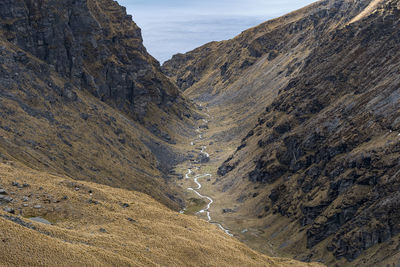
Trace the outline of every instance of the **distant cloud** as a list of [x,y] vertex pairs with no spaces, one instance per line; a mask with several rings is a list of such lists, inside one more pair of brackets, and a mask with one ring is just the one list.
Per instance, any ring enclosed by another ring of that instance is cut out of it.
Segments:
[[127,7],[128,13],[133,15],[133,19],[142,29],[145,46],[151,54],[161,62],[163,62],[177,53],[184,53],[211,41],[218,41],[232,38],[242,31],[259,24],[265,21],[292,11],[315,1],[310,0],[203,0],[117,0],[120,4]]
[[168,21],[156,21],[153,23],[149,23],[144,27],[143,34],[146,46],[150,53],[162,62],[170,58],[173,54],[180,53],[184,53],[211,41],[228,39],[233,37],[238,34],[243,30],[258,24],[264,20],[260,18],[248,17],[234,18],[236,17],[212,17],[199,16],[190,18],[181,18],[180,20]]

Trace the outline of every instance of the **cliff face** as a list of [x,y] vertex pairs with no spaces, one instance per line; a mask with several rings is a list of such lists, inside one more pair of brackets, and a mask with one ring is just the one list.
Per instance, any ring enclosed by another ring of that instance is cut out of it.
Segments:
[[4,161],[19,161],[31,167],[71,177],[145,192],[173,208],[181,206],[177,191],[167,182],[168,172],[172,165],[183,158],[170,146],[178,141],[180,134],[190,134],[185,130],[190,123],[190,105],[179,93],[177,88],[160,70],[159,63],[147,53],[143,46],[140,30],[123,8],[113,1],[33,1],[13,0],[0,2],[0,102],[1,106],[0,129],[0,151]]
[[[399,78],[399,38],[398,29],[400,21],[398,1],[321,1],[304,9],[256,27],[229,41],[208,44],[184,55],[177,55],[163,66],[164,72],[176,79],[187,95],[202,100],[202,94],[207,93],[211,110],[219,110],[218,105],[224,104],[227,110],[236,114],[236,125],[256,124],[240,134],[243,138],[236,150],[219,168],[221,195],[232,200],[237,209],[235,213],[225,214],[227,226],[258,229],[260,234],[258,249],[263,250],[267,244],[273,244],[280,253],[288,253],[304,260],[324,260],[326,264],[376,266],[389,259],[397,263],[400,228],[399,200],[400,177]],[[255,116],[246,116],[253,111],[237,112],[244,109],[263,110]],[[244,241],[251,237],[238,233]],[[238,222],[244,218],[255,218],[246,222]],[[225,114],[221,120],[232,118]]]
[[159,63],[148,54],[142,43],[141,31],[126,13],[125,8],[119,6],[117,2],[105,0],[99,1],[88,0],[38,1],[21,0],[15,1],[11,0],[0,3],[1,29],[5,38],[10,42],[41,60],[49,64],[57,73],[71,81],[74,86],[88,91],[102,100],[128,113],[136,118],[141,119],[145,117],[150,104],[154,104],[168,108],[178,97],[177,88],[160,73]]

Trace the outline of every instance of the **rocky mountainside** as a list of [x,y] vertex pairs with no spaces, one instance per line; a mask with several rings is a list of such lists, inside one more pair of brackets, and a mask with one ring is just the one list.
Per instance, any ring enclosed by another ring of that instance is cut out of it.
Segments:
[[306,59],[313,49],[318,47],[321,38],[339,27],[343,27],[367,8],[372,1],[335,1],[321,1],[297,11],[267,22],[245,31],[238,36],[230,40],[219,42],[212,42],[185,54],[176,55],[162,66],[163,71],[177,83],[187,96],[198,101],[205,101],[210,107],[217,106],[219,109],[218,113],[223,113],[219,117],[223,129],[233,128],[230,134],[232,140],[240,139],[246,135],[240,132],[244,128],[252,127],[256,123],[258,115],[265,109],[278,94],[280,90],[284,89],[293,77],[297,76],[300,69],[304,67]]
[[[393,0],[324,0],[248,30],[231,40],[207,44],[186,54],[176,55],[162,66],[143,47],[141,32],[123,7],[113,0],[5,0],[0,2],[0,228],[0,259],[6,265],[79,265],[266,266],[323,266],[264,255],[294,258],[303,262],[316,261],[332,266],[394,266],[400,262],[400,144],[399,84],[400,2]],[[209,223],[176,212],[176,210],[208,219]],[[227,233],[246,243],[250,249]]]
[[182,96],[177,86],[162,73],[158,62],[147,53],[143,45],[140,30],[122,7],[112,0],[6,0],[0,2],[0,244],[1,266],[183,266],[231,266],[237,264],[244,266],[322,266],[318,264],[305,264],[290,259],[272,258],[255,251],[219,230],[216,226],[176,212],[185,206],[182,193],[173,182],[178,174],[172,171],[173,166],[186,159],[186,151],[180,145],[195,134],[194,123],[201,118],[193,104]]
[[[276,252],[305,260],[319,260],[331,266],[382,266],[399,263],[400,229],[399,199],[400,175],[400,116],[399,111],[400,97],[398,73],[400,69],[399,60],[399,45],[400,2],[392,0],[372,1],[332,0],[322,1],[244,32],[232,40],[210,43],[184,55],[177,55],[163,65],[163,71],[174,79],[188,97],[209,103],[210,112],[215,115],[216,124],[227,132],[218,140],[237,147],[219,167],[218,195],[232,207],[221,211],[220,217],[230,229],[235,229],[239,237],[253,247],[266,252],[271,245]],[[233,141],[232,136],[241,138],[242,142]]]
[[169,171],[174,162],[184,159],[169,145],[176,143],[179,136],[189,134],[187,130],[191,122],[191,104],[180,95],[176,86],[161,73],[159,63],[147,53],[143,45],[140,30],[123,8],[113,1],[67,1],[13,1],[0,1],[0,106],[0,152],[4,160],[17,160],[31,167],[71,177],[145,192],[173,208],[177,208],[182,205],[177,192],[166,180]]
[[159,63],[148,54],[142,42],[141,29],[132,21],[132,17],[126,14],[126,10],[113,1],[67,1],[39,1],[20,0],[16,1],[2,1],[0,8],[1,16],[1,28],[4,38],[24,51],[47,63],[56,72],[69,80],[72,85],[89,92],[103,101],[140,119],[144,119],[150,105],[154,104],[164,108],[172,108],[172,103],[180,99],[177,89],[160,71]]

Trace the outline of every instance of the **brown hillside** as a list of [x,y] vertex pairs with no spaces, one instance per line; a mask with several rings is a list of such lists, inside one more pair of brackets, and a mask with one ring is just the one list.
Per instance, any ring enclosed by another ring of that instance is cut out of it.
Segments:
[[271,258],[254,251],[209,223],[175,212],[184,206],[183,195],[172,182],[171,177],[178,175],[171,171],[172,167],[186,158],[184,147],[179,146],[194,134],[193,120],[202,118],[193,111],[193,105],[182,96],[176,86],[161,72],[158,62],[148,54],[143,46],[140,30],[117,2],[109,0],[47,1],[16,0],[0,2],[0,230],[0,261],[2,266],[248,266],[321,266],[317,264],[307,264],[288,259]]
[[191,115],[190,104],[180,95],[176,86],[161,73],[158,62],[148,54],[142,44],[140,30],[123,9],[114,1],[18,1],[0,2],[0,152],[3,158],[17,160],[33,168],[64,175],[77,179],[142,191],[176,209],[183,204],[178,193],[168,181],[168,173],[174,164],[183,160],[184,156],[170,145],[179,142],[181,136],[190,135]]
[[219,142],[213,147],[218,159],[212,166],[218,166],[219,177],[209,195],[219,202],[212,211],[215,217],[250,246],[266,253],[289,256],[304,260],[319,260],[331,266],[382,266],[399,263],[400,216],[398,212],[400,176],[399,147],[399,126],[398,51],[399,1],[337,1],[320,1],[303,9],[248,30],[232,40],[211,43],[186,54],[175,56],[163,66],[163,71],[176,80],[187,96],[206,104],[214,118],[210,126],[209,142]]
[[[1,266],[166,266],[311,266],[323,266],[318,264],[307,264],[285,259],[267,257],[248,248],[235,239],[228,236],[214,226],[196,218],[174,212],[144,194],[87,182],[77,182],[68,178],[35,171],[13,162],[0,163],[1,186],[15,200],[6,207],[14,209],[16,214],[6,213],[0,210],[0,250]],[[48,221],[53,225],[36,222],[32,217],[39,217]],[[15,186],[15,182],[25,187]]]

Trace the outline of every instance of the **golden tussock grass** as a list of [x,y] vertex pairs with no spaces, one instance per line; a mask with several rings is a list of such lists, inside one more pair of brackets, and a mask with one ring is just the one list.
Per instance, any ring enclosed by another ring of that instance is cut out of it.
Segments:
[[[235,239],[228,236],[215,226],[193,217],[180,214],[170,210],[145,194],[88,182],[78,182],[58,176],[51,175],[14,164],[1,163],[0,168],[1,185],[10,193],[16,191],[11,195],[15,201],[7,206],[14,208],[24,221],[33,224],[35,230],[20,225],[3,218],[4,215],[17,216],[0,211],[0,250],[0,261],[6,266],[160,266],[320,266],[316,264],[309,264],[283,259],[267,257],[250,249]],[[53,225],[40,224],[27,219],[34,216],[40,216],[51,221]],[[31,184],[28,188],[18,189],[11,186],[12,181]],[[22,207],[22,197],[30,195],[29,207]],[[42,205],[41,209],[31,208],[38,204]],[[130,206],[124,208],[123,203]]]

